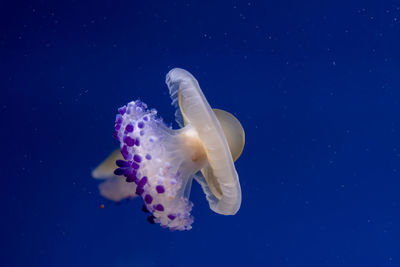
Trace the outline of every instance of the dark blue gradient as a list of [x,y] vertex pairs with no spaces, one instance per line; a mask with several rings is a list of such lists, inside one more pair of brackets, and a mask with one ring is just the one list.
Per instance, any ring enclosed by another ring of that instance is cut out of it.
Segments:
[[[0,266],[138,266],[288,266],[322,267],[329,266],[400,266],[400,1],[260,1],[42,1],[0,1],[0,63],[1,173]],[[189,70],[198,80],[211,106],[231,112],[241,121],[246,132],[246,147],[236,165],[242,188],[243,200],[241,209],[236,216],[223,216],[211,212],[199,184],[193,183],[191,196],[195,221],[190,232],[172,232],[148,223],[141,209],[142,201],[137,199],[115,205],[98,196],[97,183],[89,174],[118,144],[112,137],[116,108],[138,98],[159,112],[166,122],[174,123],[174,112],[164,80],[167,72],[174,66]]]

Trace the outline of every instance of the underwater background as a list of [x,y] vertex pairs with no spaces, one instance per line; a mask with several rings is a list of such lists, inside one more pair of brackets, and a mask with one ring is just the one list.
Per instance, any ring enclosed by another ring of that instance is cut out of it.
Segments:
[[[400,1],[394,1],[45,1],[0,1],[0,62],[1,172],[0,266],[288,266],[400,266]],[[174,114],[164,77],[173,66],[187,69],[197,78],[211,106],[229,111],[241,121],[246,133],[246,144],[242,156],[235,164],[241,184],[243,201],[240,211],[234,216],[222,216],[211,211],[199,185],[194,181],[191,194],[195,221],[191,231],[174,232],[149,224],[141,210],[142,200],[136,199],[115,204],[102,198],[98,192],[98,181],[91,178],[91,172],[119,143],[112,137],[116,108],[140,98],[175,128]]]

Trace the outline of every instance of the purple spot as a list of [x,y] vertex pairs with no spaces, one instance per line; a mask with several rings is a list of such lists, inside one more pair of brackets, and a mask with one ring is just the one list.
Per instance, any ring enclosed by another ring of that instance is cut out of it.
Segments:
[[153,207],[158,211],[164,211],[164,207],[160,204],[158,204]]
[[132,124],[128,124],[125,128],[126,132],[133,132],[134,128]]
[[118,130],[116,131],[120,130],[121,126],[121,124],[115,124],[115,130]]
[[152,215],[151,215],[147,217],[147,221],[151,224],[155,224],[155,220],[154,222],[155,217]]
[[130,163],[126,161],[122,160],[116,160],[116,165],[119,167],[129,167],[130,165]]
[[126,170],[126,168],[118,168],[114,170],[114,174],[118,176],[125,174]]
[[138,187],[139,187],[143,188],[145,184],[146,184],[148,180],[147,176],[143,176],[140,181],[139,180]]
[[156,188],[157,193],[159,193],[160,194],[165,192],[165,190],[163,186],[161,185],[157,185]]
[[148,213],[150,212],[147,208],[145,204],[143,204],[142,209],[143,212]]
[[124,106],[119,108],[118,107],[118,112],[122,115],[124,115],[126,111],[126,106]]
[[135,142],[135,140],[128,136],[125,136],[123,140],[125,144],[129,146],[130,147],[134,146]]
[[146,116],[144,117],[143,118],[144,121],[148,121],[148,117]]
[[134,179],[131,177],[127,176],[126,180],[124,180],[128,183],[130,183],[134,182]]
[[130,170],[132,171],[128,174],[127,175],[126,182],[134,182],[136,183],[137,182],[136,171],[134,170]]
[[148,160],[152,160],[150,159],[152,158],[150,154],[148,154],[144,157]]
[[137,170],[138,168],[139,170],[140,165],[138,163],[134,162],[133,161],[131,166],[133,166],[131,167]]
[[144,198],[144,200],[147,204],[151,204],[152,200],[153,202],[153,197],[152,196],[147,194]]
[[129,153],[127,149],[127,147],[128,146],[124,145],[120,152],[121,152],[121,153],[125,160],[126,159],[127,159],[129,155]]
[[133,160],[139,163],[143,160],[142,159],[141,156],[137,155],[134,155]]
[[140,142],[139,138],[136,138],[135,143],[136,146],[140,146]]
[[170,220],[173,220],[177,217],[175,215],[171,214],[169,214],[168,217]]
[[144,124],[141,120],[139,123],[138,121],[138,126],[140,129],[144,128]]
[[116,117],[115,123],[117,124],[121,124],[123,120],[122,116],[119,114],[117,114]]
[[139,187],[137,187],[136,190],[135,194],[136,193],[138,195],[142,195],[144,193],[144,189]]
[[137,171],[136,170],[131,168],[130,175],[136,177],[137,177]]

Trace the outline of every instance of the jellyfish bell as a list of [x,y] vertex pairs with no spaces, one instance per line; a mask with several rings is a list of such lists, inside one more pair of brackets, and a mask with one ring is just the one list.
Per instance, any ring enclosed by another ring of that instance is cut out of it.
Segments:
[[[120,108],[116,120],[114,137],[120,141],[120,154],[111,155],[103,164],[93,171],[93,176],[99,178],[106,178],[107,190],[100,188],[102,195],[106,197],[111,195],[114,199],[123,198],[126,194],[125,187],[129,188],[128,193],[135,191],[135,195],[140,195],[145,202],[144,210],[152,214],[148,217],[148,222],[157,223],[172,230],[190,230],[193,218],[190,214],[193,205],[189,199],[190,191],[193,177],[200,183],[212,210],[220,214],[233,215],[239,210],[241,202],[241,191],[238,176],[233,163],[240,155],[244,146],[244,131],[239,121],[230,113],[220,110],[211,108],[203,94],[196,79],[188,72],[182,69],[175,68],[168,73],[166,78],[173,104],[177,107],[176,118],[182,128],[175,130],[167,127],[157,115],[157,111],[147,109],[147,105],[140,101],[134,101],[125,106]],[[111,160],[116,160],[116,164],[110,164]],[[110,168],[117,166],[114,172]]]
[[[239,210],[241,202],[241,191],[237,173],[234,166],[233,157],[239,158],[244,146],[244,131],[238,120],[232,115],[227,112],[220,110],[213,111],[210,106],[201,90],[197,80],[188,72],[182,69],[176,68],[170,71],[167,75],[166,80],[174,104],[178,103],[183,119],[185,125],[191,125],[196,132],[203,146],[207,156],[207,164],[200,169],[210,190],[216,198],[208,199],[211,209],[216,212],[221,214],[230,215],[234,214]],[[232,142],[232,150],[228,145],[228,140],[221,126],[221,122],[226,128],[229,138]],[[219,123],[216,113],[222,121]],[[234,151],[235,155],[231,156],[231,151]],[[201,182],[204,191],[204,183]]]

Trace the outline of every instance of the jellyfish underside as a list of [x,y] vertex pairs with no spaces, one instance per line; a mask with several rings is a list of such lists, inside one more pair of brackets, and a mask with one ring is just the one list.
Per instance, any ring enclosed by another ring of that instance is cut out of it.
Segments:
[[[125,160],[134,162],[134,154],[141,158],[139,171],[136,171],[136,176],[146,176],[148,184],[144,186],[149,192],[153,200],[147,209],[153,212],[153,216],[167,225],[172,224],[170,228],[174,227],[173,220],[178,222],[177,215],[179,215],[184,227],[191,224],[192,220],[188,214],[192,208],[189,199],[192,181],[194,177],[199,178],[200,174],[194,175],[202,169],[207,169],[208,161],[202,142],[190,124],[176,130],[166,127],[162,121],[155,118],[156,113],[153,109],[149,114],[139,114],[134,112],[129,116],[135,118],[128,123],[121,124],[120,129],[125,129],[128,124],[138,124],[147,115],[148,121],[141,130],[138,126],[132,133],[132,139],[137,138],[140,142],[139,146],[130,147],[125,144],[121,145],[123,151],[135,150],[135,152],[125,154]],[[127,182],[125,176],[116,176],[113,171],[118,167],[115,162],[124,158],[119,149],[111,154],[107,159],[94,170],[92,174],[96,179],[106,179],[99,187],[102,196],[113,201],[119,201],[137,196],[137,183]],[[229,130],[231,136],[241,137],[228,142],[235,152],[231,157],[237,160],[242,150],[243,145],[244,135],[243,130],[240,126],[233,130],[230,120],[232,115],[224,111],[218,110],[216,114],[225,132]],[[215,179],[207,182],[213,193],[218,196],[219,185]],[[186,215],[179,211],[174,213],[173,205],[178,207],[187,206],[182,210],[187,210]],[[156,186],[164,187],[165,192],[160,195],[157,191]],[[157,204],[163,205],[164,211],[156,211]],[[135,108],[137,102],[130,102],[131,110]],[[160,216],[162,212],[167,215],[168,220]],[[159,199],[158,203],[154,204],[154,199]],[[154,177],[150,182],[148,177]],[[169,208],[169,214],[164,213]],[[169,203],[167,205],[160,203]]]
[[[173,230],[189,230],[194,219],[190,214],[193,205],[189,199],[190,191],[193,178],[197,180],[201,185],[213,210],[222,214],[235,214],[238,208],[237,204],[226,211],[222,211],[216,205],[224,196],[223,189],[214,172],[217,160],[211,160],[212,147],[207,143],[207,136],[199,130],[199,126],[192,123],[194,118],[186,115],[180,96],[176,95],[179,99],[180,113],[177,117],[184,120],[177,122],[183,127],[175,130],[166,126],[155,110],[148,110],[147,105],[140,101],[134,101],[119,109],[116,121],[114,137],[120,141],[120,152],[115,152],[97,168],[93,172],[94,178],[107,179],[100,186],[100,192],[106,198],[116,201],[129,197],[140,195],[144,201],[144,211],[152,213],[147,219],[151,222],[159,223],[163,227],[167,227]],[[230,161],[235,160],[240,156],[244,145],[244,132],[240,123],[234,116],[227,112],[215,109],[213,115],[217,118],[223,137],[229,148],[228,150]]]

